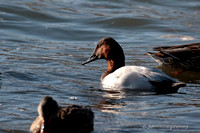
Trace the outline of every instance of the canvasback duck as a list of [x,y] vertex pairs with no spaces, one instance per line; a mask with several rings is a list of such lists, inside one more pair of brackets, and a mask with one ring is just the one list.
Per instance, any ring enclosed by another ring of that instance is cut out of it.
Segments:
[[39,115],[32,124],[29,130],[33,133],[81,133],[88,133],[92,131],[93,131],[93,124],[94,114],[90,108],[91,107],[83,107],[75,105],[71,105],[67,107],[62,107],[58,106],[57,102],[51,97],[49,96],[45,96],[41,101],[38,107],[38,111]]
[[200,71],[200,43],[194,43],[190,44],[185,44],[176,46],[172,46],[160,47],[153,48],[154,51],[159,51],[155,53],[148,52],[147,54],[149,54],[157,63],[158,61],[159,66],[163,66],[172,68],[176,68],[181,69],[184,71],[190,70],[191,71]]
[[121,47],[113,38],[109,37],[105,37],[100,40],[97,45],[93,53],[89,59],[84,63],[82,64],[84,65],[90,62],[94,61],[98,59],[106,59],[108,66],[108,68],[106,72],[102,75],[101,80],[102,87],[105,88],[119,89],[128,88],[132,89],[141,90],[155,91],[158,93],[175,93],[181,87],[185,86],[187,84],[179,82],[178,82],[173,79],[157,69],[147,67],[139,66],[125,66],[125,58],[123,50]]

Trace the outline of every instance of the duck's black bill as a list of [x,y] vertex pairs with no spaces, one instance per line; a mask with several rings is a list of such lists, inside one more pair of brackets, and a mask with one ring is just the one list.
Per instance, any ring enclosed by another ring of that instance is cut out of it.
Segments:
[[92,56],[91,54],[91,57],[84,63],[81,64],[84,65],[93,61],[97,60],[98,59],[98,55],[97,57],[94,53]]

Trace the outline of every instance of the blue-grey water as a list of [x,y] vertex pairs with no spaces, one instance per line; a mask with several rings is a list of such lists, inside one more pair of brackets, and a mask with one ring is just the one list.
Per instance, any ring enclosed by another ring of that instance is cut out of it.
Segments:
[[200,73],[194,72],[175,77],[182,81],[187,82],[187,87],[180,89],[178,93],[165,95],[156,95],[151,92],[134,92],[130,90],[112,91],[105,90],[100,87],[100,79],[101,75],[106,69],[107,65],[104,60],[97,61],[84,66],[81,65],[91,54],[97,42],[103,37],[110,36],[116,39],[124,49],[127,65],[139,65],[151,67],[158,65],[149,57],[145,53],[157,46],[167,46],[191,43],[196,42],[200,42],[200,0],[167,0],[163,1],[159,0],[87,0],[1,0],[0,3],[0,108],[0,133],[24,133],[29,132],[29,127],[37,115],[37,106],[43,96],[49,95],[56,99],[60,105],[65,106],[69,104],[90,105],[95,113],[94,133],[113,133],[146,132],[150,133],[163,132],[195,133],[200,132]]

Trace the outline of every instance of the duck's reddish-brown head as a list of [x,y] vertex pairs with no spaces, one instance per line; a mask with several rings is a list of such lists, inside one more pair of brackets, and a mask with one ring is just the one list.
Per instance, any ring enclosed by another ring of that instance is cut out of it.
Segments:
[[114,60],[118,61],[116,60],[122,60],[124,61],[125,59],[123,51],[121,47],[113,38],[109,37],[104,37],[106,38],[102,38],[97,44],[96,48],[95,48],[93,53],[88,60],[84,63],[81,65],[84,65],[93,61],[94,61],[98,59]]

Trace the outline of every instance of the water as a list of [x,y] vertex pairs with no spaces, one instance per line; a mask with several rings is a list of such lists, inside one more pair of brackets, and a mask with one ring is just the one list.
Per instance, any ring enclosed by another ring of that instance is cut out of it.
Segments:
[[[18,0],[0,0],[0,70],[1,74],[0,87],[0,132],[5,133],[20,133],[29,132],[29,127],[37,115],[37,106],[43,96],[49,95],[56,99],[60,105],[76,104],[81,105],[90,105],[95,113],[95,122],[94,133],[111,132],[146,132],[150,133],[159,132],[199,132],[200,100],[200,89],[199,78],[189,78],[190,72],[184,78],[176,77],[180,80],[188,83],[187,87],[181,88],[177,94],[157,95],[151,92],[134,92],[130,90],[112,91],[103,90],[100,86],[100,77],[107,67],[105,61],[99,61],[83,66],[81,65],[91,54],[97,42],[103,37],[110,36],[116,39],[122,46],[126,55],[126,65],[140,65],[153,67],[157,65],[153,60],[148,57],[145,53],[157,46],[176,45],[196,42],[200,42],[200,2],[197,0],[169,0],[165,1],[153,0],[126,0],[122,1],[110,0],[99,0],[95,1],[89,0]],[[192,73],[197,77],[200,73]]]

